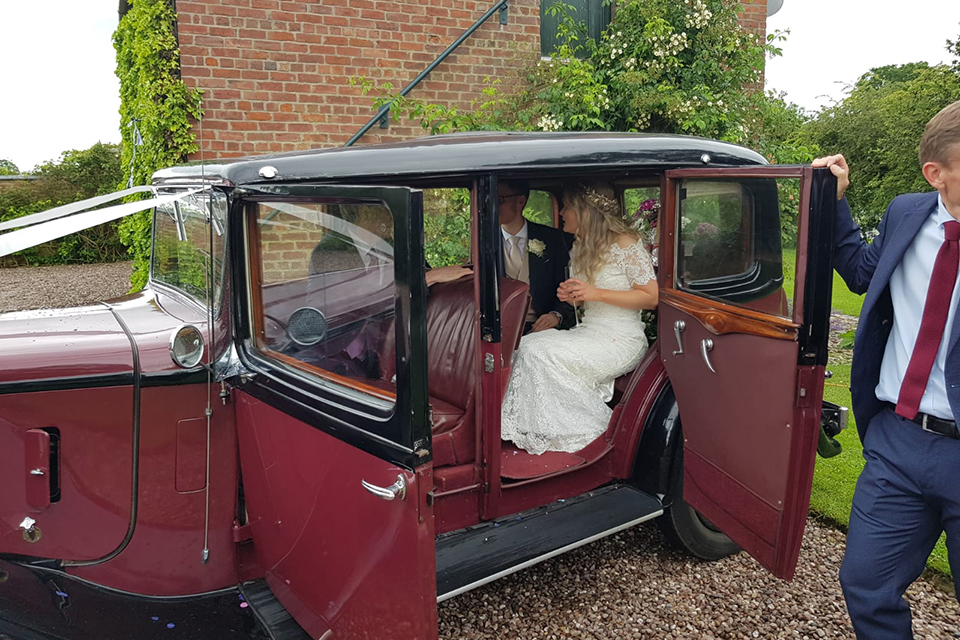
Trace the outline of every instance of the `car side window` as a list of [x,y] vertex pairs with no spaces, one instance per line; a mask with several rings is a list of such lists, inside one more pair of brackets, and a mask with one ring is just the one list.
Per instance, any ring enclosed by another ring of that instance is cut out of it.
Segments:
[[556,197],[548,191],[536,190],[531,190],[525,207],[522,213],[525,218],[530,221],[552,227],[555,227],[555,219],[557,218],[559,209]]
[[471,197],[470,190],[465,188],[444,188],[423,188],[425,257],[429,267],[438,267],[463,264],[470,262],[471,235]]
[[[151,265],[151,279],[175,288],[205,305],[209,294],[213,296],[215,310],[220,308],[224,253],[226,246],[225,232],[227,203],[225,193],[207,190],[157,207],[154,216],[154,243]],[[210,255],[214,255],[212,279],[210,275]],[[213,230],[208,227],[209,219],[213,219]]]
[[778,189],[777,181],[767,179],[747,180],[692,179],[683,181],[680,187],[676,226],[679,237],[677,256],[678,287],[689,292],[762,312],[789,317],[789,305],[784,283],[783,257]]
[[381,204],[277,203],[257,203],[255,218],[259,244],[254,266],[259,272],[259,308],[255,310],[258,348],[269,357],[345,388],[391,401],[395,400],[395,315],[393,217],[389,209]]

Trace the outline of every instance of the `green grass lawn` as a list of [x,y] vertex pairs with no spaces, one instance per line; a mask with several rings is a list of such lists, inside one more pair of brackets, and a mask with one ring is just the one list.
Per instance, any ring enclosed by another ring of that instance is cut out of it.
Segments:
[[[842,453],[834,458],[817,458],[811,497],[810,510],[819,517],[837,524],[845,530],[849,522],[850,509],[857,479],[864,466],[861,443],[857,434],[855,421],[851,411],[847,430],[837,437],[843,448]],[[827,369],[833,372],[833,377],[825,382],[824,399],[850,408],[850,364],[830,363]],[[851,292],[835,271],[832,296],[832,309],[858,318],[863,297]],[[939,573],[950,575],[944,537],[941,537],[928,562],[928,567]],[[794,278],[795,250],[784,250],[785,289],[792,295]]]
[[[850,291],[838,273],[834,271],[833,278],[832,307],[835,310],[847,315],[858,317],[860,313],[863,297]],[[784,287],[789,295],[793,296],[794,274],[794,266],[796,262],[796,249],[784,249],[783,253],[784,271]]]

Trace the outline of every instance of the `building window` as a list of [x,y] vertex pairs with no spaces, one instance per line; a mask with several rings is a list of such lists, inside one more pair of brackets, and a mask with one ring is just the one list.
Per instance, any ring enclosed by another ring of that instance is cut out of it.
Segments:
[[[548,15],[548,9],[559,2],[567,5],[573,18],[577,22],[586,24],[587,36],[595,41],[599,41],[601,35],[610,22],[612,14],[612,3],[608,4],[601,0],[541,0],[540,4],[541,16],[541,54],[546,57],[551,56],[558,44],[557,32],[561,16]],[[577,57],[584,57],[586,52],[580,51]]]

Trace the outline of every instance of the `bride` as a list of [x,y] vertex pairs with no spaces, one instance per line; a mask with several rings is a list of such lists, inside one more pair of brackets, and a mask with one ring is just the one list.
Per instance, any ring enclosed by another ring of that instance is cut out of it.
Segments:
[[613,188],[600,184],[579,184],[563,194],[563,230],[575,235],[571,263],[574,277],[563,282],[558,290],[559,300],[583,307],[582,321],[569,331],[544,331],[524,336],[514,357],[513,367],[502,406],[502,438],[533,454],[554,451],[575,452],[588,445],[606,430],[612,411],[606,404],[611,398],[615,378],[635,368],[648,346],[640,316],[641,310],[655,308],[658,301],[658,290],[651,259],[638,234],[626,224]]

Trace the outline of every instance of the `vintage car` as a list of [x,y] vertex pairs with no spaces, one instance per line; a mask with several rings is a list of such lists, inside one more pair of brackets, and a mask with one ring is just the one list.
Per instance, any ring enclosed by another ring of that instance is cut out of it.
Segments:
[[[154,214],[150,284],[138,294],[88,307],[0,314],[0,576],[0,637],[23,638],[436,638],[438,602],[644,521],[657,519],[670,540],[699,558],[717,559],[742,548],[781,579],[793,576],[806,518],[822,417],[835,434],[842,412],[822,410],[830,305],[834,177],[822,169],[770,166],[755,152],[725,143],[677,135],[489,133],[439,136],[402,143],[194,164],[156,172],[150,200],[81,212],[104,198],[0,227],[0,254],[149,206]],[[630,216],[640,202],[662,204],[650,241],[658,262],[657,338],[635,370],[617,379],[608,431],[580,452],[531,455],[500,438],[500,405],[529,304],[528,285],[503,277],[497,187],[503,179],[525,180],[532,190],[529,215],[555,225],[565,183],[601,179],[613,185]],[[425,222],[457,205],[469,221],[470,276],[426,287]],[[795,225],[795,251],[781,240],[788,226]]]

